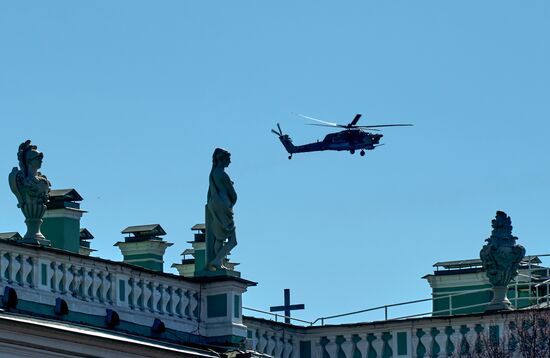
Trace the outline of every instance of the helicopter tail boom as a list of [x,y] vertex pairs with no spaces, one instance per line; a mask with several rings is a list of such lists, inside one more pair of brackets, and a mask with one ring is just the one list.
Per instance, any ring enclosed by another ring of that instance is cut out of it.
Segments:
[[292,142],[292,139],[287,134],[283,134],[282,130],[278,122],[277,125],[278,131],[273,129],[271,130],[272,132],[273,133],[279,137],[279,139],[285,148],[288,153],[292,155],[294,153],[296,153],[296,148]]

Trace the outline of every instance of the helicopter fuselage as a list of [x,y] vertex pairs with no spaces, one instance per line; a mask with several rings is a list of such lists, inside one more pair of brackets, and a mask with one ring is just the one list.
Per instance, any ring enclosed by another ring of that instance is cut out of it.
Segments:
[[361,150],[364,156],[364,150],[372,150],[379,144],[380,140],[383,136],[382,134],[374,134],[358,129],[348,129],[342,131],[326,135],[324,140],[302,145],[294,145],[288,135],[284,135],[280,136],[280,139],[289,154],[317,151],[333,150],[336,151],[349,151],[353,153],[357,150]]
[[312,143],[297,146],[292,143],[292,139],[288,135],[283,133],[279,124],[277,123],[278,131],[272,128],[271,132],[278,136],[281,142],[289,154],[289,160],[294,153],[321,151],[329,150],[340,151],[348,151],[353,155],[356,150],[360,150],[360,155],[364,156],[366,150],[372,150],[378,146],[383,135],[370,133],[368,130],[377,131],[381,127],[395,127],[412,126],[412,124],[388,124],[366,125],[357,125],[362,114],[357,114],[351,122],[347,124],[340,124],[323,121],[308,116],[300,115],[305,118],[315,121],[317,126],[345,128],[344,130],[326,135],[323,140]]

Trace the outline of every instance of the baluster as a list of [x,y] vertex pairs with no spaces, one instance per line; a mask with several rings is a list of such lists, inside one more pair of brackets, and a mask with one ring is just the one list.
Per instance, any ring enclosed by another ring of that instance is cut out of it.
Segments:
[[169,303],[171,296],[171,287],[169,293],[168,288],[161,284],[161,311],[166,314],[170,314],[172,313],[170,309]]
[[97,274],[98,280],[99,280],[99,284],[97,292],[97,297],[99,302],[104,303],[105,301],[105,289],[104,291],[105,283],[105,272],[101,271],[100,270]]
[[265,331],[264,334],[261,334],[260,330],[257,331],[258,345],[258,351],[262,353],[266,353],[266,349],[268,342],[268,341],[265,335]]
[[176,288],[178,289],[174,289],[174,299],[173,303],[174,311],[174,315],[175,315],[181,318],[184,316],[184,308],[182,308],[183,304],[183,297],[184,295],[181,288]]
[[90,289],[93,283],[93,280],[91,276],[91,271],[85,267],[82,267],[82,271],[81,273],[83,278],[82,289],[82,296],[84,300],[89,300],[91,295]]
[[282,354],[282,358],[289,358],[292,356],[293,350],[292,338],[288,338],[285,340],[283,340],[284,349]]
[[74,277],[70,271],[71,267],[69,264],[62,264],[62,273],[63,277],[61,281],[62,287],[62,294],[66,294],[70,292],[70,286]]
[[197,297],[198,293],[192,291],[188,291],[190,296],[189,312],[189,316],[193,318],[197,318],[196,312],[195,312],[198,305],[198,301]]
[[367,340],[367,335],[365,334],[359,334],[358,337],[359,340],[356,342],[356,346],[360,353],[363,358],[367,357],[369,344]]
[[342,342],[340,346],[342,350],[345,354],[346,358],[353,358],[353,356],[355,345],[353,341],[353,336],[351,335],[348,335],[344,336],[345,341]]
[[27,255],[22,255],[22,285],[30,287],[33,287],[34,285],[32,273],[33,273],[33,259]]
[[111,274],[107,272],[106,271],[103,275],[102,286],[102,296],[103,300],[110,304],[114,303],[113,302],[113,287],[112,278],[113,278]]
[[420,358],[424,358],[428,349],[425,347],[429,347],[423,339],[424,338],[425,339],[427,335],[422,328],[418,328],[415,333],[413,339],[413,347],[416,347],[416,350],[413,350],[413,352],[416,352],[416,357]]
[[130,308],[133,309],[138,309],[139,307],[139,301],[138,299],[141,294],[141,290],[139,287],[138,282],[132,277],[128,280],[128,284],[130,285],[130,294],[128,299],[130,303]]
[[9,254],[4,251],[0,251],[0,282],[4,280],[10,279],[9,278],[9,267],[10,261],[8,257],[6,256]]
[[271,332],[268,332],[266,331],[267,344],[266,351],[265,353],[269,355],[273,356],[273,352],[276,344],[276,342],[274,338],[271,334]]
[[472,332],[475,334],[467,325],[462,325],[459,330],[461,335],[460,345],[461,346],[457,347],[460,354],[462,355],[466,355],[473,351],[473,346],[475,338],[475,336],[472,340]]
[[136,295],[137,293],[136,300],[136,308],[142,311],[145,309],[144,303],[145,287],[144,289],[145,284],[143,280],[144,279],[139,279],[139,280],[136,284]]
[[338,350],[338,345],[336,341],[336,336],[328,336],[327,339],[328,341],[326,345],[325,344],[325,349],[331,358],[337,358]]
[[52,292],[60,292],[61,290],[61,281],[63,276],[60,265],[59,266],[56,262],[52,262],[50,265],[50,269],[51,267],[53,281],[50,281],[53,283]]
[[81,292],[82,278],[81,274],[81,270],[74,266],[71,267],[71,272],[73,275],[72,289],[71,289],[73,297],[82,297]]
[[175,289],[172,285],[169,289],[170,295],[170,301],[168,306],[169,308],[169,312],[170,316],[177,315],[178,315],[178,306],[180,303],[180,296],[178,292],[178,289]]
[[46,286],[53,292],[55,292],[55,282],[54,278],[55,274],[55,270],[54,266],[51,265],[54,263],[50,263],[46,265]]
[[134,309],[135,307],[135,282],[133,278],[131,276],[128,280],[128,286],[129,290],[128,295],[128,305],[130,309]]
[[162,313],[160,302],[162,297],[161,291],[160,293],[162,283],[161,285],[154,282],[151,282],[152,300],[151,308],[151,312],[158,312]]
[[[484,346],[483,336],[484,336],[488,338],[489,336],[489,332],[485,332],[487,333],[485,334],[482,332],[486,329],[485,328],[482,324],[476,324],[474,329],[475,333],[475,342],[473,347],[474,353],[479,354],[483,352]],[[488,343],[488,339],[486,340]]]
[[20,277],[20,272],[21,264],[19,260],[19,255],[15,253],[10,253],[9,256],[10,262],[9,279],[9,283],[17,283],[18,281],[18,277]]
[[144,280],[141,280],[142,295],[141,310],[150,309],[150,299],[152,295],[152,294],[149,283]]
[[250,332],[251,332],[252,337],[246,339],[247,345],[246,345],[248,349],[255,351],[258,351],[258,340],[256,337],[256,331],[254,328],[250,327],[248,327]]
[[190,302],[188,295],[188,292],[187,292],[180,288],[181,289],[178,289],[180,300],[180,307],[177,312],[180,317],[184,317],[187,316],[187,313]]
[[[383,334],[373,334],[373,335],[369,337],[369,338],[373,339],[371,343],[371,347],[376,355],[376,357],[382,357],[384,345],[384,341],[382,339]],[[368,358],[372,358],[374,355],[371,354],[369,348],[369,354]]]
[[96,301],[100,301],[101,296],[100,293],[100,288],[102,284],[102,279],[98,270],[94,268],[92,271],[92,281],[93,279],[92,288],[92,298]]
[[455,352],[457,352],[457,347],[459,346],[458,341],[458,334],[455,329],[454,330],[452,326],[447,326],[444,331],[445,333],[446,338],[445,345],[445,353],[448,357],[449,356],[455,355]]
[[323,347],[321,343],[322,338],[321,337],[317,337],[314,342],[313,345],[313,358],[323,358],[323,351],[324,351]]
[[382,353],[382,358],[392,357],[393,355],[392,343],[391,341],[393,337],[391,333],[387,332],[383,332],[381,337],[383,342]]
[[275,335],[271,338],[274,340],[275,344],[273,355],[274,357],[281,358],[282,356],[282,352],[284,347],[284,343],[282,340],[282,335],[278,332],[274,334]]
[[437,357],[441,354],[443,356],[445,352],[445,348],[446,336],[444,333],[444,327],[433,327],[430,332],[430,333],[432,337],[432,343],[430,351],[431,356],[433,357]]

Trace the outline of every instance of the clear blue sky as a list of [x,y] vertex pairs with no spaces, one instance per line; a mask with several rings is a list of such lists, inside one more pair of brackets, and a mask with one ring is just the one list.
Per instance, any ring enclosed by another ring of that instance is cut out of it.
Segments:
[[[228,169],[240,197],[235,209],[239,243],[232,256],[245,278],[260,282],[242,298],[246,306],[262,309],[282,303],[283,288],[291,288],[293,303],[305,303],[307,309],[296,316],[308,319],[390,303],[429,297],[430,287],[422,278],[436,261],[475,258],[490,233],[490,222],[497,209],[511,214],[515,232],[530,255],[548,252],[550,122],[550,1],[510,1],[117,1],[7,1],[0,3],[0,167],[6,176],[16,164],[17,145],[29,137],[45,154],[43,170],[56,188],[74,187],[84,196],[83,208],[89,211],[81,223],[97,237],[92,241],[100,257],[121,260],[119,250],[111,245],[122,238],[120,231],[128,225],[160,223],[168,233],[165,239],[174,243],[165,256],[167,271],[192,239],[191,225],[202,222],[212,150],[219,145],[231,151],[233,164]],[[323,137],[330,131],[305,125],[292,111],[345,124],[357,113],[363,113],[362,124],[409,122],[416,126],[384,130],[383,146],[361,157],[340,151],[297,155],[290,161],[271,129],[278,121],[297,145]],[[25,231],[22,215],[6,182],[0,188],[0,231]]]

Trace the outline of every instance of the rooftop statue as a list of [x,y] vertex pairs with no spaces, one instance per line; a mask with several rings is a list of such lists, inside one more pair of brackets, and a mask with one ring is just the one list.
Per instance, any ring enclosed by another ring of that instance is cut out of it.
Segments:
[[37,145],[32,145],[29,139],[19,146],[17,157],[19,162],[19,169],[15,166],[9,176],[9,184],[11,189],[18,201],[18,207],[22,210],[27,228],[27,232],[23,238],[23,242],[27,243],[43,245],[48,245],[49,243],[40,231],[43,217],[46,211],[46,204],[49,199],[49,195],[51,184],[47,178],[39,170],[42,164],[43,154],[37,150]]
[[233,217],[233,207],[237,200],[237,195],[233,187],[233,183],[224,169],[230,165],[230,152],[220,148],[216,148],[213,154],[213,163],[209,178],[209,187],[207,196],[206,215],[206,266],[210,271],[214,271],[227,268],[223,266],[223,260],[237,244],[234,220]]
[[506,309],[512,309],[511,304],[506,295],[510,281],[518,274],[518,268],[521,261],[525,255],[525,247],[516,244],[517,237],[512,235],[512,227],[510,217],[505,213],[501,211],[497,211],[495,219],[492,220],[492,233],[490,237],[486,239],[487,243],[480,252],[480,256],[482,263],[490,282],[493,286],[494,298],[487,308],[487,311],[492,311]]

